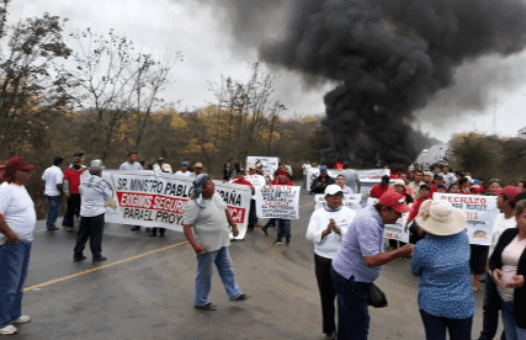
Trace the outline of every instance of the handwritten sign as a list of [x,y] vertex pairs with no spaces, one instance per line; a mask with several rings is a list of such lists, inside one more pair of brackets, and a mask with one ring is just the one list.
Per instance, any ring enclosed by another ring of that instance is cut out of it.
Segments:
[[446,194],[437,192],[433,195],[434,200],[446,200],[452,203],[453,206],[463,211],[467,218],[465,229],[471,244],[484,245],[490,245],[491,237],[491,233],[495,218],[498,214],[499,210],[497,207],[497,196],[491,196],[470,195],[452,194]]
[[292,219],[299,219],[299,206],[300,186],[283,186],[267,185],[262,187],[256,188],[256,213],[259,218],[269,218]]

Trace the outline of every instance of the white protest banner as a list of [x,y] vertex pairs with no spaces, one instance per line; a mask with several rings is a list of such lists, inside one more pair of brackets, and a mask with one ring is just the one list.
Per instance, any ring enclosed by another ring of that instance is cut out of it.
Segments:
[[267,185],[262,187],[256,188],[256,210],[258,218],[269,218],[292,219],[299,219],[299,206],[300,186],[289,186]]
[[[361,188],[360,193],[363,195],[367,195],[373,185],[380,183],[381,177],[384,175],[390,175],[390,169],[366,169],[364,170],[355,170],[357,173],[361,183]],[[312,167],[307,170],[307,183],[309,190],[312,183],[312,181],[319,176],[319,167]],[[329,176],[335,178],[343,172],[339,170],[333,169],[328,169],[327,172]]]
[[[111,223],[138,225],[148,227],[160,227],[182,232],[182,221],[183,207],[189,199],[188,195],[192,186],[192,178],[150,171],[122,171],[104,170],[102,178],[111,188],[113,192],[112,199],[113,203],[106,207],[105,221]],[[250,187],[218,181],[214,181],[216,190],[227,204],[228,209],[234,220],[238,225],[240,233],[235,239],[241,239],[245,236],[248,219],[248,213],[250,205]]]
[[251,165],[256,165],[257,167],[261,167],[262,171],[265,176],[269,176],[269,178],[273,178],[273,176],[279,165],[279,160],[277,157],[255,156],[247,156],[247,169],[249,169]]
[[401,218],[400,218],[393,224],[386,224],[384,227],[384,238],[396,240],[404,242],[409,244],[409,231],[405,231],[405,227],[409,213],[404,213]]
[[495,218],[499,212],[497,205],[497,196],[463,195],[465,194],[447,194],[435,192],[433,195],[433,200],[446,200],[452,203],[453,206],[463,211],[466,215],[467,219],[465,231],[469,237],[470,244],[485,245],[489,245],[491,240],[491,233]]
[[[353,194],[351,195],[344,195],[342,202],[342,205],[346,206],[356,211],[361,209],[362,208],[361,203],[361,195],[359,194]],[[323,205],[325,201],[324,194],[316,194],[314,199],[315,203],[315,207],[314,208],[315,210],[321,207],[323,207]]]

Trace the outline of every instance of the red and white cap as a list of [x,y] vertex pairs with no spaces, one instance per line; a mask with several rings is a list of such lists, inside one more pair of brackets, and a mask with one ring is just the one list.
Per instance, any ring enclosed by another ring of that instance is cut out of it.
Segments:
[[396,211],[400,213],[405,213],[410,211],[409,207],[406,205],[404,196],[393,190],[388,190],[380,197],[379,202],[382,206],[388,206],[392,208]]

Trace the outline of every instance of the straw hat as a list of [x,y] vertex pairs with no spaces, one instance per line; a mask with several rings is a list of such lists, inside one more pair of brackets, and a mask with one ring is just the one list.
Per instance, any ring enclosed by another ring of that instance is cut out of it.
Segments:
[[449,202],[441,200],[440,201],[426,200],[421,205],[418,215],[415,220],[419,227],[420,227],[428,233],[437,236],[450,236],[461,232],[464,230],[467,219],[462,211],[453,207]]

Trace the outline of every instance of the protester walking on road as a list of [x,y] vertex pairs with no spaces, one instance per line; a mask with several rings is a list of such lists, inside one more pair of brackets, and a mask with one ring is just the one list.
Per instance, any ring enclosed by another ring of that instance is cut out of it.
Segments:
[[451,340],[470,340],[474,310],[473,293],[471,289],[470,267],[469,263],[470,255],[470,248],[467,234],[463,232],[466,222],[466,218],[463,212],[455,208],[448,201],[435,201],[429,200],[422,203],[418,215],[414,220],[427,235],[415,245],[414,253],[411,262],[411,269],[413,274],[420,277],[418,304],[426,335],[426,340],[446,340],[446,329],[448,329]]
[[[136,161],[137,159],[137,153],[135,152],[129,152],[127,156],[127,161],[125,162],[120,165],[119,170],[124,171],[138,171],[143,170],[143,166],[138,162]],[[141,227],[137,225],[132,227],[130,230],[133,231],[139,231]]]
[[90,248],[92,255],[92,262],[99,262],[108,260],[101,254],[102,248],[101,246],[104,226],[105,202],[111,198],[111,188],[102,179],[102,166],[98,165],[92,165],[89,169],[90,176],[83,181],[79,187],[81,198],[81,209],[80,213],[81,219],[80,226],[74,250],[74,261],[81,261],[87,258],[82,254],[88,238],[90,239]]
[[526,200],[520,200],[516,205],[515,217],[516,215],[517,228],[509,228],[502,233],[490,259],[490,268],[500,296],[502,299],[501,309],[503,322],[506,334],[506,339],[511,340],[526,340],[526,287],[525,283],[526,267]]
[[41,179],[45,181],[45,195],[49,202],[49,208],[47,222],[47,230],[52,231],[59,229],[55,224],[58,217],[60,206],[63,190],[63,178],[64,176],[61,167],[62,167],[63,159],[62,157],[55,157],[53,165],[45,170]]
[[229,252],[230,241],[229,236],[229,225],[231,226],[233,235],[237,236],[239,231],[227,208],[226,204],[215,190],[214,181],[206,174],[201,174],[195,178],[191,192],[192,197],[183,208],[183,226],[185,236],[197,255],[197,270],[195,282],[195,308],[209,311],[216,310],[216,306],[207,299],[211,288],[212,268],[214,262],[225,287],[227,294],[231,301],[237,302],[246,300],[250,297],[242,292],[235,279]]
[[[278,245],[283,244],[283,237],[285,237],[286,243],[289,247],[291,239],[291,221],[288,219],[278,218],[274,220],[277,225],[277,237],[274,243]],[[276,174],[276,178],[270,183],[271,185],[288,186],[292,186],[295,184],[289,179],[287,170],[281,167]],[[267,225],[263,227],[263,231],[267,234],[266,229],[267,231],[268,226]]]
[[325,191],[325,202],[323,207],[315,210],[311,216],[307,230],[306,235],[307,240],[314,243],[314,254],[315,270],[321,301],[322,310],[323,330],[328,340],[336,339],[335,306],[336,291],[332,282],[330,271],[333,259],[340,244],[357,212],[347,207],[342,206],[343,192],[340,185],[333,184],[328,186]]
[[22,315],[21,308],[23,293],[23,288],[27,275],[34,232],[37,219],[34,204],[24,185],[30,179],[33,166],[26,163],[24,159],[16,157],[6,161],[3,178],[4,182],[0,186],[0,334],[7,335],[16,333],[17,329],[13,324],[27,323],[32,319],[27,315]]
[[379,202],[374,206],[367,207],[359,211],[350,226],[334,258],[330,274],[338,296],[338,340],[366,340],[368,335],[370,320],[368,309],[368,294],[371,283],[379,276],[381,267],[397,258],[410,258],[414,245],[409,244],[397,249],[386,252],[382,252],[384,242],[384,225],[394,223],[405,213],[409,211],[403,196],[390,189],[380,197]]

